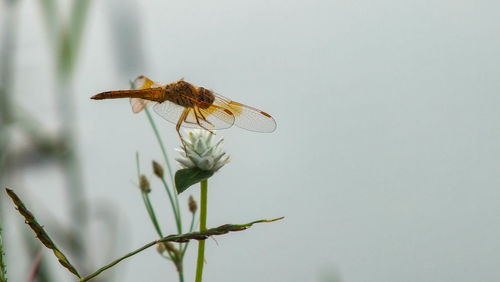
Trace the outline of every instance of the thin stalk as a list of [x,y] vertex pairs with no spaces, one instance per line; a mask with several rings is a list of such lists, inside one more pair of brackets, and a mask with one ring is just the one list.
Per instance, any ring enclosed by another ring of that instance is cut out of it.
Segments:
[[[148,108],[146,106],[145,111],[147,116],[159,144],[166,164],[169,172],[170,178],[172,185],[175,185],[174,182],[173,174],[169,160],[167,153],[160,135],[155,123]],[[179,209],[178,197],[177,193],[175,189],[173,189],[174,191],[173,192],[176,205],[177,209]],[[179,221],[180,219],[180,211],[179,213]]]
[[123,260],[136,254],[158,243],[158,241],[153,241],[136,250],[129,253],[114,261],[107,265],[102,267],[90,275],[80,279],[81,282],[88,281],[92,279],[97,276],[104,271],[112,267],[117,264]]
[[[156,231],[159,237],[162,238],[163,234],[160,227],[155,213],[153,208],[148,194],[142,191],[141,192],[141,193],[146,209]],[[136,163],[138,180],[140,183],[140,167],[139,154],[140,153],[136,152]],[[177,260],[177,256],[175,254],[168,250],[166,250],[167,253],[170,259],[175,262]]]
[[182,232],[182,228],[180,212],[179,208],[174,202],[174,198],[173,200],[172,194],[165,179],[163,178],[161,178],[162,182],[169,197],[172,208],[175,216],[177,227],[178,233],[181,234]]
[[[141,194],[146,208],[149,216],[157,232],[160,237],[163,237],[163,235],[160,227],[155,213],[150,201],[148,194],[142,191],[141,190]],[[140,167],[139,154],[140,153],[136,152],[136,169],[139,183],[141,181],[140,178],[141,173],[140,172]]]
[[[192,213],[192,218],[189,231],[190,232],[194,231],[193,230],[195,219],[195,213]],[[189,241],[187,242],[186,242],[184,247],[182,251],[181,257],[183,258],[187,249],[188,245],[189,245]]]
[[159,237],[163,237],[163,234],[159,225],[157,219],[156,215],[150,201],[149,197],[146,193],[142,192],[141,192],[143,199],[145,205],[149,216],[152,222]]
[[222,235],[229,232],[233,232],[245,230],[255,224],[260,223],[266,223],[277,221],[282,219],[285,217],[280,217],[273,219],[263,219],[244,224],[225,224],[218,227],[209,229],[204,231],[196,232],[192,232],[184,234],[170,235],[157,240],[151,242],[138,249],[127,254],[115,260],[107,265],[102,267],[95,272],[85,277],[80,279],[81,282],[90,280],[98,275],[104,271],[112,267],[117,264],[123,260],[136,254],[146,249],[159,243],[166,242],[183,242],[187,240],[199,240],[203,241],[212,236]]
[[[178,271],[179,275],[179,278],[180,282],[184,282],[184,278],[183,271]],[[182,260],[181,262],[181,269],[182,267]]]
[[145,112],[147,116],[159,144],[165,161],[167,165],[171,181],[174,183],[172,170],[171,167],[168,156],[167,154],[160,135],[155,123],[148,108],[146,106],[145,111]]
[[[172,169],[169,160],[168,156],[161,137],[158,130],[153,118],[148,108],[146,106],[145,110],[148,120],[153,130],[161,150],[166,164],[169,172],[170,180],[173,186],[173,193],[171,192],[169,187],[164,177],[162,178],[162,182],[166,190],[170,200],[173,209],[177,227],[178,233],[181,234],[182,232],[182,222],[179,203],[178,199],[178,195],[174,186],[175,186]],[[179,278],[181,282],[183,281],[183,271],[181,265],[179,273]],[[182,244],[179,244],[180,251],[183,247]],[[182,255],[179,262],[182,266]],[[180,278],[182,274],[182,279]]]
[[136,167],[137,175],[140,182],[140,167],[139,156],[139,152],[136,152]]
[[0,226],[0,282],[6,282],[7,280],[7,274],[6,267],[4,261],[4,256],[2,239],[2,235],[1,230],[2,232],[1,223]]
[[[200,233],[206,230],[207,205],[207,179],[201,181],[200,186],[201,193],[200,200],[201,204],[200,211]],[[202,275],[204,263],[204,258],[205,240],[201,240],[199,243],[197,263],[196,274],[195,282],[202,282]]]

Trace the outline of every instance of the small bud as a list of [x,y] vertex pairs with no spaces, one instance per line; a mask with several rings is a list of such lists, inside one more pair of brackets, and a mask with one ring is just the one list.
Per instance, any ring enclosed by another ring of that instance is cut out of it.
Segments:
[[160,178],[163,178],[164,176],[164,172],[163,168],[158,162],[154,161],[152,162],[153,166],[153,170],[156,176]]
[[145,175],[141,175],[140,178],[140,189],[145,193],[149,193],[151,191],[150,184],[148,180]]
[[193,197],[190,195],[188,199],[188,203],[189,209],[191,213],[195,213],[197,209],[197,204]]

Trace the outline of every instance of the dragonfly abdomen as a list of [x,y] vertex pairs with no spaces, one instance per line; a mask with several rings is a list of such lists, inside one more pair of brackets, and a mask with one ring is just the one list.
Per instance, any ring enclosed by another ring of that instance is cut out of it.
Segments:
[[165,89],[161,88],[147,88],[149,89],[126,90],[109,91],[100,93],[95,95],[91,97],[91,99],[100,100],[105,99],[128,98],[139,98],[157,102],[161,102],[165,101]]

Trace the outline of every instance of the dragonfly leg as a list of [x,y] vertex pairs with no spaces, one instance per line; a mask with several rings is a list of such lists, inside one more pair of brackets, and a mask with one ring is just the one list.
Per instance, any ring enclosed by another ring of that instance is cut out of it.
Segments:
[[213,123],[207,120],[203,114],[200,110],[200,108],[195,108],[199,111],[198,112],[202,119],[203,120],[209,124],[213,127],[214,127]]
[[[210,132],[210,133],[215,135],[215,133],[211,130],[207,128],[200,123],[200,118],[198,116],[199,113],[200,114],[202,119],[207,122],[213,126],[213,124],[207,121],[203,115],[199,112],[199,108],[197,107],[194,108],[194,113],[196,121],[198,125],[199,126],[204,129]],[[197,112],[198,109],[198,113]]]
[[179,136],[181,142],[185,151],[186,151],[186,147],[184,141],[180,132],[180,128],[182,124],[187,118],[191,109],[189,108],[185,108],[182,113],[176,125],[176,130]]

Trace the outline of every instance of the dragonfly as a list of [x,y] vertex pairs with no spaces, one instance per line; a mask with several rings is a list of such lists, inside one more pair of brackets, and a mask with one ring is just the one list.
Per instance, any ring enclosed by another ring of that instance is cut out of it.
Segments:
[[118,90],[102,92],[90,97],[95,100],[122,98],[129,98],[133,113],[138,113],[148,106],[152,106],[155,112],[163,118],[168,121],[176,124],[176,130],[182,143],[183,139],[179,129],[182,127],[195,128],[201,128],[213,133],[213,130],[230,128],[234,125],[250,131],[269,133],[276,129],[276,123],[273,117],[265,112],[238,102],[233,101],[206,88],[202,87],[198,87],[182,79],[168,84],[153,81],[146,77],[141,75],[136,78],[133,83],[133,89],[129,90]]

